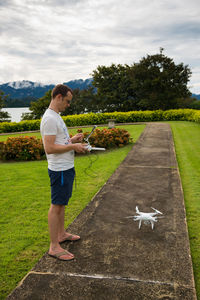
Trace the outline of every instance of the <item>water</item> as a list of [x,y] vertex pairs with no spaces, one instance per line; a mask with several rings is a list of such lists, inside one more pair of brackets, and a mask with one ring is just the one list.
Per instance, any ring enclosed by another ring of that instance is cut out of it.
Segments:
[[20,122],[21,120],[22,113],[25,113],[30,112],[29,107],[18,107],[16,108],[2,108],[2,111],[4,111],[8,112],[11,117],[11,122]]

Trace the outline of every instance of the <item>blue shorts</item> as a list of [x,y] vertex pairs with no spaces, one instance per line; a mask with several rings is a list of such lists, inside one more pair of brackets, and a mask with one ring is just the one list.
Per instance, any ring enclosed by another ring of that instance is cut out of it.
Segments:
[[48,168],[48,173],[50,178],[51,192],[51,203],[57,205],[67,205],[69,200],[72,195],[73,184],[75,175],[75,170],[76,169],[72,168],[71,169],[63,171],[53,171],[49,169]]

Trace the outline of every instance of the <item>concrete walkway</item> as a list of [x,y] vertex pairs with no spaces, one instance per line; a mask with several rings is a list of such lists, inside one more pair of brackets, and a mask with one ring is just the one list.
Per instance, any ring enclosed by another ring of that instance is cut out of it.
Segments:
[[[68,230],[81,235],[81,241],[65,243],[64,247],[76,255],[76,259],[69,262],[62,262],[50,257],[46,253],[42,258],[7,299],[19,300],[24,299],[36,300],[45,299],[51,300],[72,299],[82,300],[122,299],[127,300],[186,299],[191,300],[196,299],[185,212],[183,196],[175,154],[171,130],[169,124],[155,123],[149,123],[138,141],[118,168],[86,208],[71,225]],[[142,211],[150,212],[152,206],[164,213],[165,218],[159,220],[153,232],[150,225],[143,225],[139,231],[138,223],[125,217],[135,214],[135,205]]]

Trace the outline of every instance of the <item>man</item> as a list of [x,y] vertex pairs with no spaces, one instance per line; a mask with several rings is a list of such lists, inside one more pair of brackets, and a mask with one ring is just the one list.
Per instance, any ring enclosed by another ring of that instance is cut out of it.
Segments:
[[43,141],[44,147],[48,162],[48,169],[51,185],[51,204],[48,215],[48,220],[50,239],[50,246],[48,254],[61,260],[70,260],[74,258],[74,255],[68,251],[63,249],[60,245],[61,242],[68,240],[74,241],[80,239],[80,236],[71,234],[66,232],[64,226],[65,206],[67,205],[72,193],[72,188],[75,174],[74,165],[74,151],[81,153],[86,152],[85,144],[80,143],[83,139],[83,134],[80,133],[70,138],[67,128],[59,113],[65,111],[66,108],[69,107],[73,97],[71,89],[67,85],[58,84],[52,91],[52,98],[49,107],[44,114],[42,118],[40,129]]

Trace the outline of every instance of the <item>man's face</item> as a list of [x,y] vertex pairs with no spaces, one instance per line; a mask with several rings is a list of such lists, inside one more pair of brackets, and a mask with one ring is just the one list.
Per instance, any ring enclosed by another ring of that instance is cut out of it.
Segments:
[[59,111],[61,112],[65,111],[67,107],[69,107],[73,97],[70,91],[68,91],[67,96],[63,97],[62,96],[60,97],[59,106]]

